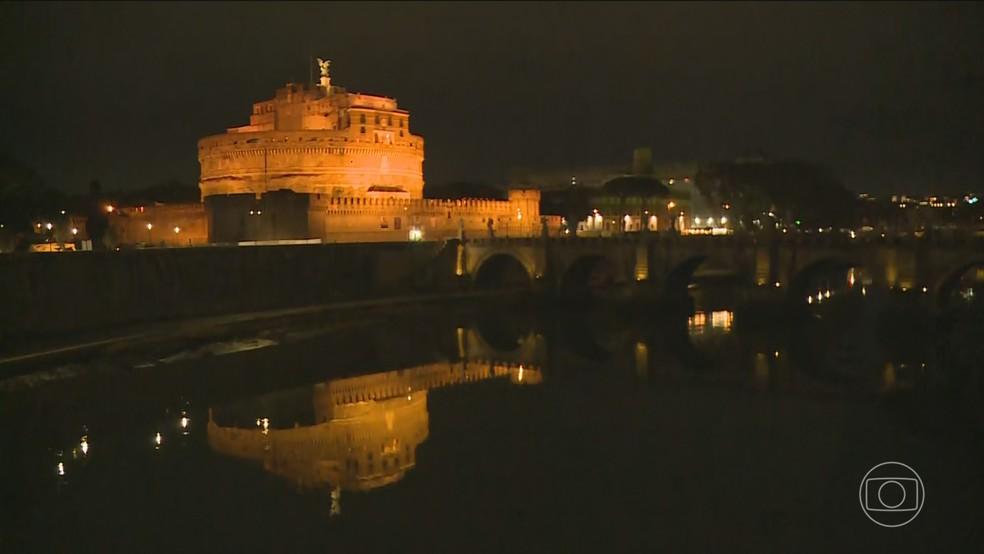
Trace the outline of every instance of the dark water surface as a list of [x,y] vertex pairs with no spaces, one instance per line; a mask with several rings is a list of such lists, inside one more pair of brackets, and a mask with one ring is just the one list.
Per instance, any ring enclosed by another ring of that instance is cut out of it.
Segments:
[[[221,552],[580,551],[979,552],[984,538],[984,463],[976,397],[947,369],[947,343],[929,333],[893,343],[864,309],[849,306],[800,321],[747,324],[731,310],[705,309],[677,319],[618,309],[540,310],[520,303],[457,309],[427,309],[411,314],[354,317],[344,325],[308,321],[229,340],[95,360],[73,366],[78,377],[45,383],[8,379],[0,404],[0,552]],[[894,529],[878,527],[864,515],[859,498],[861,479],[872,466],[892,459],[914,467],[924,483],[924,507],[910,524]]]

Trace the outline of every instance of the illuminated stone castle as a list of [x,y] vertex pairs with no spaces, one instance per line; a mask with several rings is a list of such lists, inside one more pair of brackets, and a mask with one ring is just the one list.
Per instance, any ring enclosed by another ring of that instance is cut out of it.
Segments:
[[309,89],[292,82],[278,90],[274,98],[254,104],[248,125],[230,128],[224,133],[199,140],[200,186],[203,197],[241,193],[260,194],[286,189],[299,193],[320,194],[336,197],[396,196],[422,198],[424,147],[423,138],[411,134],[409,112],[398,108],[396,99],[350,92],[330,84],[327,62],[323,62],[321,83]]
[[326,242],[353,241],[443,239],[462,232],[507,234],[511,236],[528,236],[540,233],[539,192],[534,190],[510,191],[508,200],[439,200],[423,198],[424,139],[410,132],[410,113],[399,108],[395,99],[352,92],[331,84],[328,61],[319,60],[320,82],[311,87],[290,83],[277,91],[274,98],[254,104],[248,125],[230,128],[224,133],[199,140],[200,188],[207,216],[210,242],[317,238]]

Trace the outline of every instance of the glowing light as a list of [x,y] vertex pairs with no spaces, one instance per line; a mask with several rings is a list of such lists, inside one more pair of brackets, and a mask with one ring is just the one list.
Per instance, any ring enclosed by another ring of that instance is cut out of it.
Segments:
[[851,239],[855,239],[856,238],[856,234],[854,230],[850,230],[852,231],[849,231],[849,235]]
[[73,227],[71,230],[71,232],[73,235],[77,235],[78,233],[78,228]]
[[154,437],[153,440],[155,447],[155,449],[159,449],[161,446],[163,442],[163,438],[160,432],[157,432]]
[[694,315],[688,318],[688,322],[691,327],[703,327],[706,323],[706,316],[704,312],[699,311],[694,313]]
[[775,351],[774,354],[774,358],[778,359],[780,356],[780,355],[779,351]]
[[58,462],[56,470],[57,470],[57,475],[60,476],[64,476],[65,474],[64,462]]
[[701,223],[701,218],[699,217],[695,217],[694,220],[694,224],[696,225],[700,225]]
[[821,292],[818,292],[817,297],[817,301],[820,302],[823,300],[823,296]]
[[150,231],[153,227],[152,223],[148,223],[147,222],[146,227]]
[[185,431],[184,435],[185,434],[187,434],[187,430],[189,426],[190,422],[190,420],[186,415],[182,415],[182,416],[179,421],[179,425],[181,429]]
[[709,217],[708,219],[707,217],[707,225],[712,226],[715,224],[715,221],[713,217]]
[[813,299],[812,295],[811,295],[807,297],[807,302],[808,304],[812,304],[813,303]]
[[780,288],[781,287],[781,283],[777,281],[777,282],[774,283],[774,285],[776,288]]
[[[457,246],[455,273],[457,276],[461,276],[464,274],[465,250],[463,244],[459,243]],[[565,228],[565,232],[567,231]]]
[[269,431],[269,419],[265,417],[259,418],[256,420],[257,427],[261,427],[261,432],[263,435],[267,435]]
[[714,328],[729,330],[731,328],[733,319],[733,311],[721,310],[719,311],[711,311],[711,326]]
[[80,449],[83,455],[87,455],[87,454],[89,450],[89,444],[86,436],[81,437],[80,445]]
[[674,209],[676,206],[675,202],[671,201],[667,203],[667,209],[670,210]]
[[66,211],[64,210],[60,210],[60,214],[63,215],[67,214],[66,213]]
[[107,205],[106,204],[105,209],[107,213],[112,213],[115,209],[115,207],[111,205]]
[[927,293],[928,292],[928,288],[924,286],[921,289],[921,290],[923,293]]
[[866,295],[866,287],[862,286],[861,292],[863,296]]
[[45,228],[48,230],[50,230],[53,228],[53,224],[49,222],[45,224]]
[[524,369],[523,365],[520,365],[519,367],[517,381],[522,382],[524,375]]
[[723,215],[720,219],[720,223],[723,225],[727,224],[728,220],[728,218],[724,216]]
[[175,226],[173,229],[173,232],[176,234],[180,233],[181,230],[179,226]]
[[827,289],[824,294],[825,298],[829,299],[831,296],[831,291],[828,289]]
[[409,230],[409,241],[421,241],[423,238],[423,232],[421,228],[417,226],[412,226]]
[[848,271],[848,279],[847,279],[849,287],[853,287],[856,283],[855,270],[854,268],[849,268]]

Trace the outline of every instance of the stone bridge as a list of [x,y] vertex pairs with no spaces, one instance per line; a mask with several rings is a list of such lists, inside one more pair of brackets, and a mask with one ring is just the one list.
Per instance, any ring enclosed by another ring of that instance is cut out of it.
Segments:
[[477,287],[532,286],[539,289],[566,292],[595,287],[626,285],[649,287],[666,294],[681,294],[696,278],[716,275],[730,277],[745,285],[781,287],[792,300],[805,298],[811,281],[824,275],[859,267],[864,277],[863,285],[903,290],[919,290],[931,295],[939,305],[944,306],[963,275],[974,269],[984,268],[984,239],[892,238],[853,239],[842,235],[780,235],[770,238],[746,236],[690,236],[645,233],[632,237],[604,238],[546,238],[465,240],[457,244],[456,274],[470,277]]

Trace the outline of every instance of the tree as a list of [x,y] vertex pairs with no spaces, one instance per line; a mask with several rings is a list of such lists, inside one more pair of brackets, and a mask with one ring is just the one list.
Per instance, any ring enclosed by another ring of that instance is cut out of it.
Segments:
[[104,198],[102,192],[101,185],[98,180],[92,180],[89,185],[89,193],[85,200],[84,214],[87,218],[86,223],[86,229],[94,249],[103,249],[105,236],[109,226],[108,215]]
[[16,232],[30,233],[32,221],[42,217],[49,217],[58,212],[64,200],[64,194],[45,185],[41,179],[33,169],[7,156],[0,154],[0,221],[9,232]]
[[807,227],[854,226],[858,213],[856,196],[844,187],[826,167],[797,160],[773,161],[756,160],[748,162],[733,162],[715,163],[701,169],[695,177],[695,184],[699,192],[715,204],[729,205],[740,225],[746,228],[753,228],[752,222],[758,218],[765,227],[772,211],[774,218],[789,225],[798,220]]

